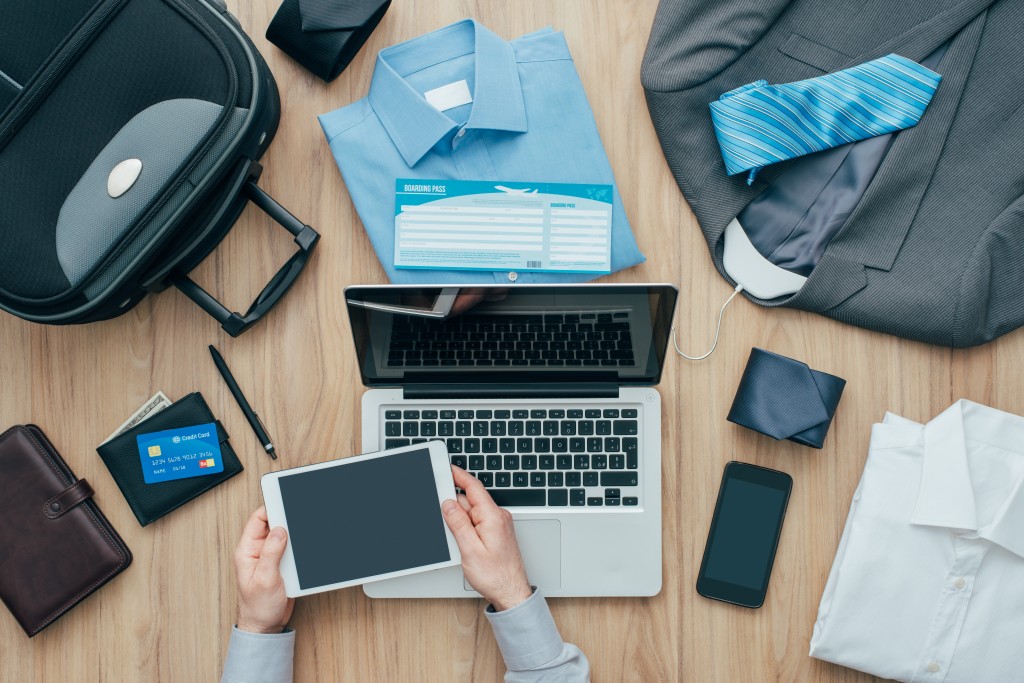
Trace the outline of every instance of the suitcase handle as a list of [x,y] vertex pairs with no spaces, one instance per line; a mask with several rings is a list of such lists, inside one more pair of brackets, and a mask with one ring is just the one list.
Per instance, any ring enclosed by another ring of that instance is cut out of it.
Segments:
[[237,337],[258,321],[273,308],[292,286],[304,268],[319,240],[320,236],[310,225],[305,225],[256,185],[254,181],[250,180],[243,185],[247,198],[293,235],[299,249],[270,280],[244,315],[231,311],[185,274],[175,275],[173,283],[180,291],[219,322],[224,330],[232,337]]

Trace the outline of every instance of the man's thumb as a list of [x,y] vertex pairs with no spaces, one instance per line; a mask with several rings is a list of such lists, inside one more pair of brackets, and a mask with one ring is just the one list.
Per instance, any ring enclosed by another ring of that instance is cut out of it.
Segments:
[[479,538],[467,513],[459,504],[452,500],[447,500],[441,505],[445,521],[461,550],[465,553],[475,543],[479,543]]
[[287,533],[283,527],[275,527],[269,534],[261,550],[256,572],[269,578],[279,572],[279,565],[287,543]]

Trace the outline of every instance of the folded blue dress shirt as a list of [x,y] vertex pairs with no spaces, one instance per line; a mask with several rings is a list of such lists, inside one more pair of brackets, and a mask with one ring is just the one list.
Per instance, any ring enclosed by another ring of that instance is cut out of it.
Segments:
[[[396,178],[603,184],[614,184],[614,178],[581,83],[562,33],[547,28],[507,42],[474,20],[465,20],[379,52],[367,97],[318,118],[359,215],[385,271],[394,283],[571,282],[592,279],[594,274],[578,273],[435,270],[406,270],[394,268],[395,215],[394,210]],[[611,266],[613,272],[645,261],[635,241],[617,189],[613,200]],[[423,94],[465,80],[473,101],[440,111],[428,102]]]

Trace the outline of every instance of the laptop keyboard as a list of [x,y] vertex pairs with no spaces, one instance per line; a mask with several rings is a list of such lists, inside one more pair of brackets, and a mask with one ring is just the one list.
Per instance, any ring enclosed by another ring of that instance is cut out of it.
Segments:
[[384,410],[385,448],[389,449],[436,439],[446,442],[452,464],[465,469],[478,478],[499,505],[506,507],[529,506],[572,507],[639,506],[638,410],[634,408],[599,408],[580,406],[554,409],[474,408]]
[[392,367],[469,366],[554,366],[558,367],[591,366],[635,366],[628,311],[589,312],[574,313],[503,315],[469,314],[447,320],[433,320],[421,317],[400,315],[394,317],[387,364]]

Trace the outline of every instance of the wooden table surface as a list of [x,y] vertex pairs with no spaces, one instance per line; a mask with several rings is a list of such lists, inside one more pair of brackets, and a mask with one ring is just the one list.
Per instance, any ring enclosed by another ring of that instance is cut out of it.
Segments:
[[[657,3],[653,1],[552,0],[396,2],[350,67],[329,86],[303,71],[262,37],[277,0],[228,3],[267,59],[280,87],[283,112],[280,129],[266,157],[261,186],[324,236],[311,264],[288,296],[262,323],[235,340],[175,290],[156,295],[116,320],[84,326],[43,327],[0,315],[0,425],[35,422],[48,434],[77,475],[94,484],[97,502],[135,554],[132,567],[40,635],[28,641],[10,616],[0,609],[0,681],[210,681],[219,677],[235,609],[235,584],[231,554],[248,513],[260,504],[259,477],[268,471],[358,453],[361,385],[341,296],[346,284],[386,282],[316,121],[315,116],[366,96],[377,51],[470,15],[507,39],[548,25],[565,31],[646,264],[606,278],[610,282],[673,282],[682,289],[677,314],[681,345],[692,353],[707,347],[717,311],[732,289],[714,272],[693,215],[672,180],[646,109],[638,72]],[[594,681],[869,681],[871,677],[811,659],[807,654],[816,610],[865,459],[872,425],[888,411],[925,422],[961,397],[1024,414],[1024,385],[1015,379],[1024,361],[1024,336],[1018,333],[977,349],[955,352],[849,327],[814,315],[783,309],[765,310],[738,298],[727,312],[718,351],[698,364],[671,355],[663,378],[664,589],[651,599],[567,599],[551,601],[562,635],[589,655]],[[297,681],[497,681],[503,672],[501,658],[478,600],[371,601],[357,588],[299,599],[295,613]],[[245,472],[147,528],[140,527],[95,451],[95,446],[157,389],[174,399],[200,390],[229,431]],[[723,466],[734,458],[789,472],[796,482],[766,604],[756,611],[702,599],[693,589]],[[751,346],[768,348],[849,380],[823,451],[769,439],[725,421]],[[195,272],[195,279],[237,310],[244,309],[293,248],[285,233],[251,207],[227,239]],[[208,356],[206,344],[216,343],[272,432],[282,455],[276,463],[265,457]]]

